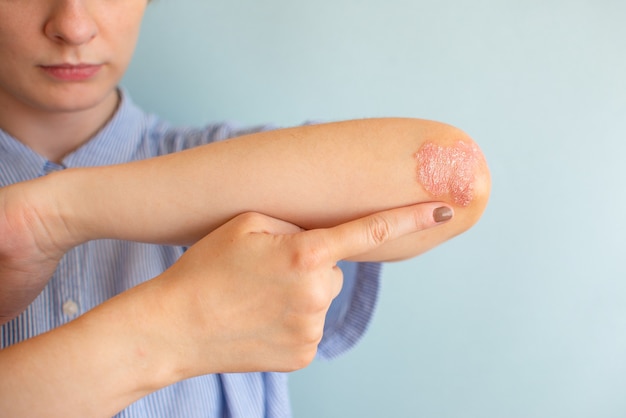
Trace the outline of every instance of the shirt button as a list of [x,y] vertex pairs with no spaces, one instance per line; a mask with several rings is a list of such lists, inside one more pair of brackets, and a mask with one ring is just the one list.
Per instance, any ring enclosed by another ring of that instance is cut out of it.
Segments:
[[62,307],[63,313],[68,316],[71,317],[75,316],[78,312],[79,308],[77,303],[74,301],[70,299],[65,302]]

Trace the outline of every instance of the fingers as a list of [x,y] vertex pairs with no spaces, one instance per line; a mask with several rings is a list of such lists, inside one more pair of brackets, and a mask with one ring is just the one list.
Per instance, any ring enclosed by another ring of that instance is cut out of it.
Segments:
[[296,234],[298,252],[294,257],[297,265],[312,266],[329,263],[333,265],[338,261],[360,255],[374,250],[386,243],[407,235],[424,230],[449,221],[454,215],[453,209],[441,202],[429,202],[379,212],[331,228],[306,231],[295,225],[285,221],[261,214],[252,212],[239,215],[224,226],[230,225],[241,233],[258,233],[278,236]]
[[442,203],[431,202],[416,205],[393,209],[377,213],[327,229],[304,232],[311,239],[319,239],[326,248],[329,259],[332,263],[376,249],[385,243],[409,234],[424,230],[445,222],[451,219],[454,211],[448,206]]

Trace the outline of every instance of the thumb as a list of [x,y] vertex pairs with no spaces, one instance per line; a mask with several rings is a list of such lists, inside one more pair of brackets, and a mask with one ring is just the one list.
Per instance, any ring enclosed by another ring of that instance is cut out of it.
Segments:
[[373,250],[385,243],[409,234],[424,230],[452,219],[453,209],[442,203],[430,202],[410,206],[392,209],[380,212],[330,228],[304,232],[304,234],[319,234],[318,238],[322,240],[327,249],[327,253],[333,263],[351,257]]

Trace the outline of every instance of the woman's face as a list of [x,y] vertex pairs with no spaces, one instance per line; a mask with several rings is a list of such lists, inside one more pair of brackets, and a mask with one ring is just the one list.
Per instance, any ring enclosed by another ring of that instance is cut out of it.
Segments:
[[146,6],[148,0],[0,0],[0,104],[24,106],[46,112],[67,112],[89,109],[113,94],[129,63],[135,47]]

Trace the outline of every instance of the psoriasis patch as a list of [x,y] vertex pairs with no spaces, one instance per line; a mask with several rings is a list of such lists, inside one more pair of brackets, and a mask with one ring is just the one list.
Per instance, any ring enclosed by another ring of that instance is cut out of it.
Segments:
[[483,157],[481,152],[475,144],[463,141],[459,141],[449,146],[443,146],[432,143],[426,143],[416,152],[418,180],[427,192],[437,198],[449,196],[457,206],[467,207],[473,199],[473,187],[476,168]]

